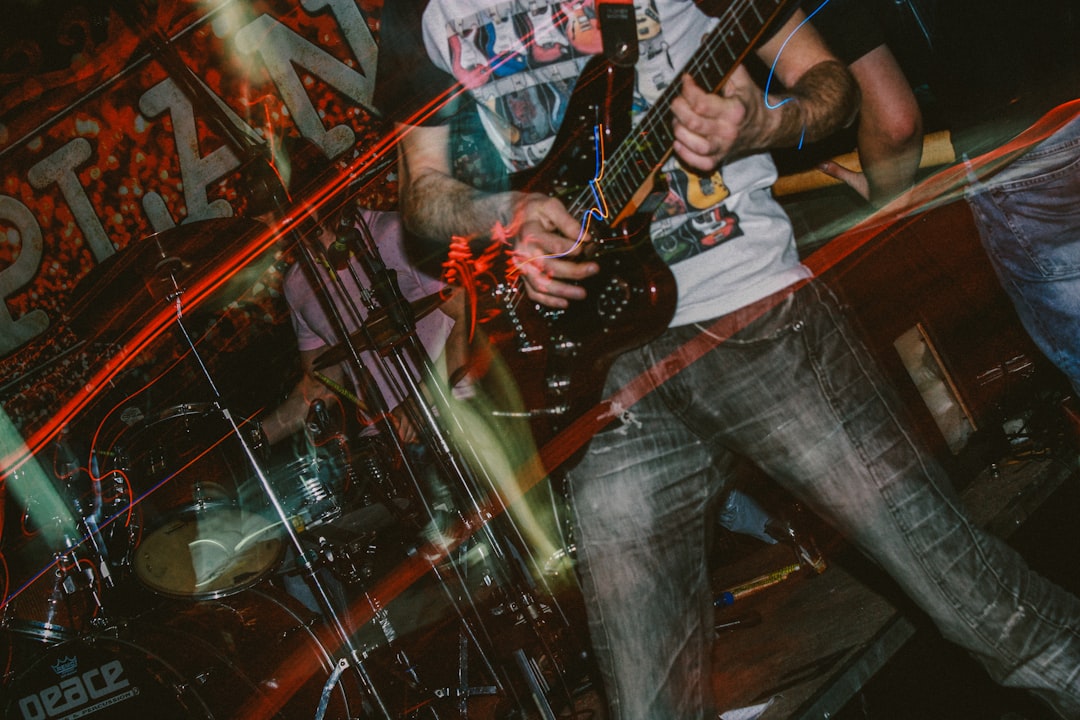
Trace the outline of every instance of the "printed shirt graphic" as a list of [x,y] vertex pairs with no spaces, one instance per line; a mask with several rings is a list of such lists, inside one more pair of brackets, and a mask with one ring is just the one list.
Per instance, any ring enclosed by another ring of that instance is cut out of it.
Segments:
[[[484,127],[511,172],[532,168],[550,152],[575,82],[586,62],[603,50],[595,0],[485,2],[481,0],[432,0],[423,14],[425,47],[435,63],[454,76],[475,98]],[[683,169],[672,159],[664,168],[669,192],[653,217],[652,238],[659,255],[673,268],[679,285],[679,304],[674,324],[693,322],[734,310],[808,274],[798,263],[789,227],[769,191],[776,172],[768,155],[757,155],[728,164],[706,177]],[[674,82],[716,20],[702,15],[691,0],[634,0],[639,49],[632,117],[639,118],[666,87]],[[748,223],[768,233],[738,247],[734,240],[746,238]],[[698,255],[731,245],[724,258],[709,252],[709,263],[701,263]]]

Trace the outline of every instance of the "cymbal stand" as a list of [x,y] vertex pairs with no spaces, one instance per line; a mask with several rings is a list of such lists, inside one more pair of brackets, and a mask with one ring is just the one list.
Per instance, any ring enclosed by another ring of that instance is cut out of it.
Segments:
[[[425,435],[425,440],[446,473],[458,482],[458,487],[466,493],[469,505],[477,518],[491,517],[492,513],[484,505],[474,471],[460,456],[447,437],[439,415],[425,398],[418,379],[413,375],[413,366],[427,376],[434,377],[436,372],[415,333],[416,322],[410,307],[401,294],[396,282],[395,273],[387,268],[382,260],[376,243],[362,217],[345,218],[339,234],[372,280],[374,296],[389,315],[392,325],[400,329],[405,344],[391,344],[386,355],[394,361],[396,372],[388,372],[387,376],[403,379],[408,386],[400,392],[411,400],[405,406],[417,428]],[[479,529],[489,536],[493,551],[502,562],[511,561],[503,543],[495,535],[486,521]],[[499,503],[498,514],[509,519],[498,492],[491,491],[490,496]],[[426,388],[441,397],[443,388],[438,382]],[[516,525],[510,523],[523,547],[528,547]],[[440,406],[449,407],[444,398]],[[495,486],[489,481],[489,490]]]
[[[450,444],[437,416],[428,404],[414,393],[415,403],[409,407],[426,419],[421,427],[426,429],[425,437],[430,447],[437,448],[436,457],[442,460],[444,471],[461,474],[457,476],[472,508],[472,515],[480,524],[469,533],[470,538],[477,531],[481,532],[488,546],[499,561],[498,567],[506,574],[500,586],[505,592],[510,589],[506,611],[520,612],[523,619],[530,624],[534,635],[551,659],[557,661],[558,656],[549,645],[542,629],[544,610],[534,592],[537,583],[526,573],[520,551],[530,547],[505,506],[493,481],[486,479],[489,495],[498,505],[494,511],[483,502],[475,473],[459,457]],[[545,683],[523,649],[517,648],[514,652],[515,662],[529,689],[530,697],[543,720],[555,720],[556,716],[548,701],[544,687]],[[466,718],[465,698],[477,692],[465,680],[467,656],[463,645],[459,654],[461,678],[458,690],[460,717]],[[516,534],[517,543],[505,540],[489,521],[497,517]],[[557,610],[564,625],[568,627],[569,621],[541,576],[549,603]],[[560,667],[558,674],[567,698],[571,696]],[[435,392],[441,394],[441,387],[436,384]],[[448,407],[448,402],[443,398],[442,407]],[[465,526],[473,524],[470,519]]]
[[[257,169],[253,181],[263,186],[279,211],[288,206],[288,193],[275,169],[269,147],[247,126],[238,126],[201,81],[184,62],[165,34],[159,28],[148,24],[143,10],[133,0],[123,0],[114,6],[121,18],[148,43],[151,52],[191,101],[204,110],[231,147],[243,161],[243,165],[254,165]],[[324,613],[347,652],[348,658],[363,687],[384,717],[392,717],[363,664],[360,654],[317,575],[312,553],[305,550],[281,502],[248,441],[224,405],[212,376],[199,355],[195,344],[184,326],[182,300],[183,290],[176,281],[176,276],[170,271],[167,276],[172,285],[170,300],[175,303],[177,325],[209,384],[218,406],[240,444],[260,484],[297,553],[299,563]],[[299,235],[294,228],[290,232],[294,241],[299,240]],[[169,264],[169,259],[164,258],[158,268]],[[295,242],[299,247],[304,248],[303,242]]]
[[[532,590],[536,585],[506,548],[514,549],[514,543],[506,543],[487,520],[494,515],[482,500],[475,472],[461,457],[449,440],[440,418],[425,398],[418,381],[413,375],[407,357],[408,349],[429,376],[436,375],[415,333],[415,322],[410,308],[397,287],[395,274],[385,267],[370,231],[362,217],[345,220],[339,236],[352,246],[352,251],[371,280],[375,297],[403,333],[408,347],[393,343],[386,354],[398,368],[397,376],[406,383],[410,400],[405,406],[415,425],[423,434],[440,465],[466,494],[474,515],[480,522],[479,528],[503,570],[512,569],[506,579],[518,597],[511,598],[511,606],[519,605],[523,618],[532,624],[537,639],[546,645],[544,634],[539,627],[543,612]],[[509,524],[517,535],[520,549],[529,547],[502,502],[493,482],[487,478],[488,494],[499,504],[498,510],[505,524]],[[554,714],[547,702],[545,695],[534,691],[532,696],[544,718],[554,718]],[[541,681],[526,662],[522,668],[531,687],[537,687]],[[433,383],[432,392],[441,393],[441,384]],[[549,591],[548,595],[555,607],[554,594]],[[569,623],[562,611],[558,608],[564,623]],[[545,648],[551,658],[556,659],[550,648]]]
[[304,547],[276,491],[265,472],[246,434],[242,432],[226,406],[211,373],[205,364],[183,320],[183,290],[170,268],[171,258],[164,258],[157,268],[163,273],[158,278],[170,285],[166,300],[174,305],[176,314],[175,323],[177,328],[209,386],[216,407],[241,445],[245,456],[289,541],[297,553],[298,563],[327,619],[347,653],[349,662],[359,678],[362,686],[383,716],[389,720],[393,717],[375,687],[362,661],[360,653],[353,642],[351,633],[347,630],[316,571],[315,554]]
[[[301,241],[300,255],[314,287],[320,290],[324,309],[335,325],[348,353],[347,359],[359,385],[361,394],[368,403],[370,413],[375,419],[386,439],[390,442],[401,459],[414,491],[428,517],[433,518],[434,514],[420,480],[389,418],[389,406],[375,382],[370,370],[365,364],[339,309],[331,297],[326,277],[318,271],[317,255],[325,268],[333,268],[341,258],[328,256],[326,249],[316,242],[310,244]],[[483,664],[495,682],[498,692],[505,689],[496,671],[490,656],[493,644],[482,623],[480,629],[485,635],[482,642],[476,633],[457,597],[447,583],[436,563],[432,562],[431,567],[440,587],[462,622],[462,628],[479,652]],[[330,270],[327,275],[354,325],[358,328],[368,347],[378,348],[378,343],[349,291],[336,271]],[[398,370],[411,382],[408,392],[400,387],[401,378],[384,366],[384,377],[397,385],[396,389],[403,396],[420,393],[419,388],[415,383],[411,368],[402,357]],[[369,311],[375,309],[371,296],[351,265],[346,265]],[[462,586],[466,583],[456,562],[450,562],[450,568]],[[466,600],[473,615],[479,617],[480,611],[467,593]],[[423,428],[419,420],[412,418],[418,428]],[[423,367],[419,357],[414,359],[419,367]],[[387,505],[395,511],[397,507],[392,502]]]

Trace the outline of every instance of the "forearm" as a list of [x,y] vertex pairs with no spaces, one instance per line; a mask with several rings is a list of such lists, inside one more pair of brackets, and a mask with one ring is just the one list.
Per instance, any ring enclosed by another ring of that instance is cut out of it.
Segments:
[[500,228],[506,229],[512,226],[517,193],[487,193],[480,191],[438,171],[426,170],[402,183],[400,199],[403,220],[409,231],[424,239],[447,242],[456,237],[473,239],[490,237],[498,233]]
[[860,163],[867,179],[870,203],[881,204],[911,188],[918,170],[922,154],[922,130],[900,145],[887,145],[879,142],[878,134],[872,129],[865,128],[866,122],[860,122],[858,136],[858,148]]
[[823,138],[849,124],[855,116],[859,105],[859,90],[853,76],[843,64],[834,60],[827,60],[816,64],[801,75],[786,94],[770,94],[766,111],[769,122],[762,123],[763,131],[754,143],[756,149],[798,146],[801,142],[812,142]]
[[578,262],[575,256],[581,252],[583,232],[580,219],[572,216],[557,198],[539,193],[506,192],[489,194],[470,187],[452,177],[448,155],[450,143],[449,129],[443,127],[418,126],[404,129],[399,147],[399,200],[405,225],[412,233],[432,241],[450,243],[456,238],[469,240],[489,238],[513,244],[515,265],[522,274],[531,299],[555,307],[565,307],[569,301],[583,298],[585,290],[576,283],[598,271],[596,262]]
[[448,155],[450,142],[448,127],[409,127],[403,134],[399,146],[399,201],[403,222],[409,231],[424,239],[447,243],[454,237],[483,238],[491,236],[497,227],[508,228],[514,219],[514,204],[519,200],[516,193],[485,193],[452,177]]
[[261,428],[267,442],[272,445],[290,436],[300,430],[306,417],[308,405],[308,400],[304,397],[304,393],[297,388],[279,405],[260,419]]
[[868,184],[868,198],[872,203],[880,204],[909,189],[914,182],[921,158],[923,137],[922,114],[917,100],[905,75],[888,47],[882,43],[851,63],[850,69],[861,89],[860,113],[857,139],[860,162]]

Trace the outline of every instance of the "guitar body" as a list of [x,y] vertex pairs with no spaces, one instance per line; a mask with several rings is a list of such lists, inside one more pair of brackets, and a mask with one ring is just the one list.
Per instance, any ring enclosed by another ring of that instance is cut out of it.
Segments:
[[[583,258],[597,261],[601,271],[582,283],[588,297],[564,310],[552,310],[530,301],[505,252],[505,266],[490,266],[488,253],[482,259],[488,281],[471,280],[476,291],[479,322],[488,342],[484,350],[498,356],[506,375],[493,371],[494,383],[484,383],[496,415],[529,420],[538,445],[544,443],[600,402],[607,374],[618,355],[652,340],[665,330],[676,309],[676,285],[671,271],[655,251],[649,234],[650,220],[664,189],[655,187],[658,171],[670,155],[674,139],[670,110],[681,84],[666,85],[645,115],[630,127],[636,69],[610,62],[600,54],[586,65],[577,81],[551,152],[528,176],[510,178],[515,188],[559,197],[574,217],[590,218],[588,227],[592,240],[584,247]],[[684,70],[702,87],[717,90],[792,0],[750,0],[727,8]],[[695,201],[711,207],[728,193],[719,174],[706,179],[696,178],[694,187],[676,176],[680,189]],[[582,34],[593,27],[568,14]]]
[[588,295],[565,310],[551,309],[530,301],[521,283],[505,284],[488,296],[495,304],[489,309],[483,328],[514,386],[488,390],[496,403],[495,414],[529,419],[535,441],[540,445],[600,402],[604,384],[611,365],[620,354],[648,342],[665,330],[675,311],[676,289],[673,274],[654,251],[649,235],[650,217],[643,213],[632,217],[589,245],[586,255],[599,263],[601,271],[581,283]]
[[509,181],[515,189],[542,192],[565,199],[581,193],[597,175],[608,151],[613,150],[629,135],[631,128],[630,108],[633,99],[634,71],[632,67],[620,67],[597,55],[584,67],[571,95],[552,149],[544,159],[532,169],[513,175]]
[[[565,310],[554,310],[530,301],[521,282],[497,283],[486,296],[488,307],[482,307],[483,328],[516,387],[495,392],[497,414],[529,418],[537,444],[542,443],[601,401],[604,382],[612,363],[622,353],[650,341],[665,330],[675,311],[676,289],[673,274],[654,249],[648,232],[655,203],[650,202],[613,227],[595,220],[590,223],[591,240],[582,256],[599,264],[601,271],[581,283],[588,295]],[[597,176],[605,147],[615,148],[631,129],[629,112],[634,69],[618,67],[597,57],[586,66],[574,91],[553,150],[533,172],[513,179],[515,186],[562,197],[581,192]]]

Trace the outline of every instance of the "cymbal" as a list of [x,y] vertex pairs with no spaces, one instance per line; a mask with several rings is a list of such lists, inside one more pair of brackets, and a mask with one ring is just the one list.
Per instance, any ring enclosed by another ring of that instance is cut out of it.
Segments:
[[254,230],[266,227],[254,220],[237,218],[217,218],[184,224],[146,237],[102,261],[81,280],[74,290],[65,309],[66,320],[75,332],[82,337],[115,338],[134,326],[146,315],[161,308],[168,301],[167,294],[177,287],[181,289],[223,265],[226,259],[243,249],[243,238]]
[[[372,312],[366,320],[368,331],[379,350],[392,346],[405,338],[401,328],[394,326],[391,318],[385,308],[379,308]],[[314,369],[323,369],[341,362],[350,357],[347,343],[340,343],[331,347],[314,360],[313,365]],[[444,298],[441,292],[436,292],[408,304],[416,321],[426,316],[443,304]],[[361,351],[371,349],[364,332],[358,331],[350,334],[350,341]]]

